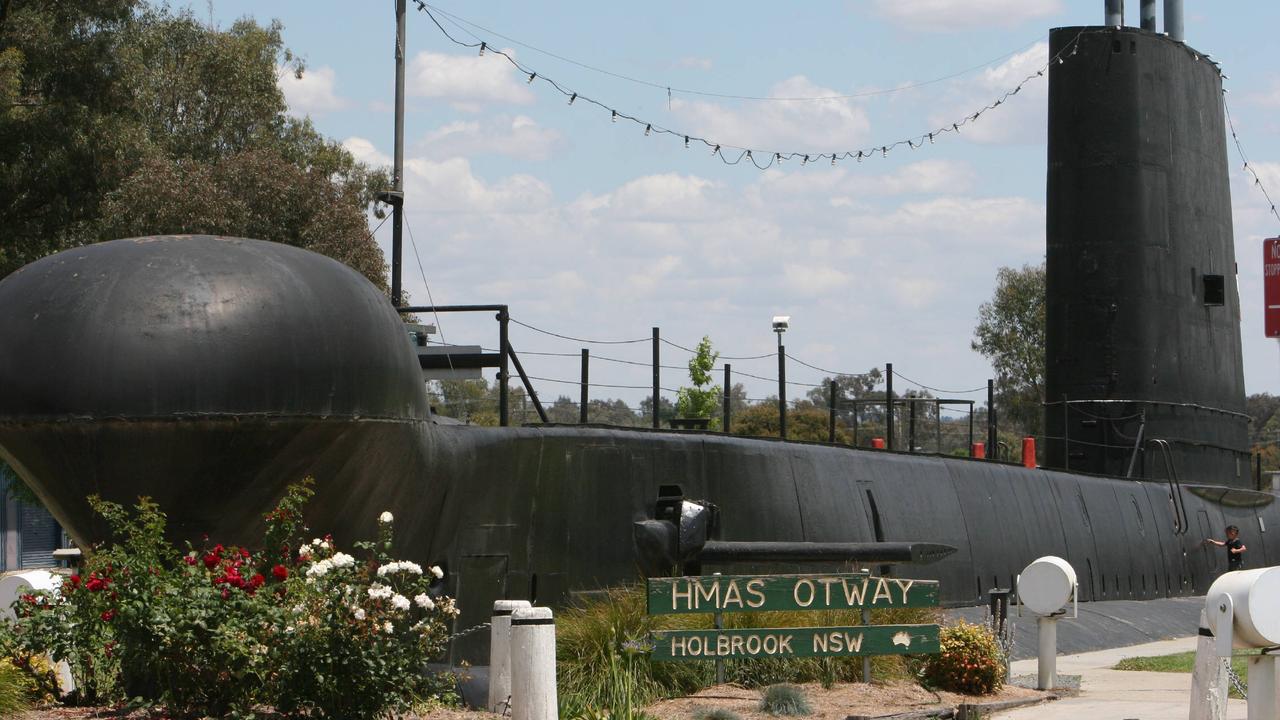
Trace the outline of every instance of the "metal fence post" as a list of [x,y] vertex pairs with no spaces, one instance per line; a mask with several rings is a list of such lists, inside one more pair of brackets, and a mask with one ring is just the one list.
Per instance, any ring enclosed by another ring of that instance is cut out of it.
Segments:
[[497,316],[500,326],[500,351],[498,380],[499,384],[499,425],[505,427],[509,425],[509,410],[508,406],[509,398],[508,380],[509,376],[509,361],[508,356],[510,351],[509,334],[509,313],[507,307],[503,306],[499,311]]
[[722,426],[722,431],[727,434],[731,432],[731,365],[726,363],[724,367]]
[[581,351],[581,377],[580,400],[580,423],[584,424],[588,423],[589,381],[589,349],[583,348]]
[[886,426],[886,430],[887,448],[892,451],[894,448],[894,412],[893,389],[893,363],[886,363]]
[[830,381],[829,402],[829,423],[828,442],[832,443],[836,442],[836,423],[837,401],[837,381]]
[[659,344],[659,327],[653,327],[652,330],[652,409],[652,426],[655,430],[660,427],[659,408],[660,403],[659,370],[660,357]]
[[998,457],[996,419],[996,413],[994,397],[994,379],[989,379],[987,384],[988,416],[988,428],[987,455],[989,459]]
[[787,412],[786,403],[785,346],[780,344],[778,345],[778,372],[779,394],[778,400],[780,427],[780,436],[783,440],[787,438]]
[[915,453],[917,448],[916,425],[916,409],[918,404],[915,397],[908,393],[909,403],[909,443],[908,452]]

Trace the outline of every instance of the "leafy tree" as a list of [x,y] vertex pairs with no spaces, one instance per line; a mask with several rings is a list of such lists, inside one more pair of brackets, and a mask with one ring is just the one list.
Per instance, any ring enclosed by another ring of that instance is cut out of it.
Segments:
[[[780,420],[778,412],[777,398],[775,397],[749,407],[743,412],[734,416],[731,426],[732,434],[737,435],[762,437],[780,437]],[[789,407],[787,415],[788,440],[823,442],[828,441],[829,419],[828,410],[816,408],[806,403],[793,409]],[[852,443],[852,435],[844,427],[837,427],[836,442],[846,444]]]
[[52,252],[102,240],[143,234],[204,233],[250,236],[308,248],[345,262],[385,289],[385,261],[367,230],[366,215],[377,189],[388,187],[386,175],[357,163],[341,146],[320,136],[308,121],[291,118],[276,82],[281,66],[300,74],[303,66],[284,47],[278,22],[265,27],[244,19],[224,31],[208,27],[190,16],[133,0],[32,0],[20,3],[0,2],[0,268],[0,277]]
[[[667,426],[670,420],[676,416],[676,412],[674,403],[666,397],[659,396],[658,413],[660,426]],[[639,411],[642,426],[651,426],[653,411],[653,402],[651,397],[646,397],[640,402]]]
[[711,385],[712,377],[711,373],[719,356],[719,352],[713,352],[710,337],[704,336],[698,345],[694,355],[687,363],[692,386],[680,387],[676,403],[676,412],[678,417],[698,418],[710,418],[720,403],[722,396],[720,385]]
[[1025,265],[1020,269],[1003,267],[998,270],[996,287],[992,299],[980,306],[972,347],[990,360],[996,374],[997,388],[997,410],[1001,425],[1012,424],[1026,434],[1039,434],[1043,419],[1042,404],[1044,396],[1045,357],[1044,350],[1045,328],[1045,264],[1035,266]]

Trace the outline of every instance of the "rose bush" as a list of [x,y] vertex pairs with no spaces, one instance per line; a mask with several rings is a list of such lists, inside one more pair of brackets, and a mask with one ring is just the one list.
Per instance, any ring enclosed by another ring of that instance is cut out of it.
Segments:
[[245,717],[264,704],[289,714],[321,718],[375,718],[431,694],[422,668],[446,646],[448,623],[456,613],[451,599],[438,594],[442,571],[392,559],[392,516],[388,511],[379,518],[379,536],[375,542],[358,543],[363,560],[339,550],[330,536],[306,542],[301,511],[312,494],[309,481],[290,487],[280,505],[265,517],[267,532],[260,550],[214,544],[179,552],[164,537],[166,520],[159,508],[144,497],[132,510],[93,497],[90,501],[112,531],[113,540],[89,553],[82,572],[67,579],[60,592],[28,595],[16,602],[17,619],[3,633],[4,645],[19,665],[43,654],[69,663],[78,688],[76,700],[88,703],[134,698],[161,705],[177,716]]
[[996,639],[987,627],[960,621],[952,625],[944,626],[940,632],[940,654],[927,656],[923,670],[923,678],[929,686],[949,691],[973,695],[983,695],[997,692],[1003,687],[1005,677],[1004,656]]

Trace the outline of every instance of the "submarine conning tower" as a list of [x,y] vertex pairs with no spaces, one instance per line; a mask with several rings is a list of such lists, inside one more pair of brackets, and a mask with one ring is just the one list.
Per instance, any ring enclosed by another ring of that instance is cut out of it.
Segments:
[[1143,0],[1141,28],[1124,27],[1118,0],[1107,1],[1106,26],[1056,28],[1050,32],[1050,64],[1048,109],[1045,466],[1117,476],[1165,478],[1174,472],[1181,481],[1243,486],[1251,484],[1237,289],[1220,69],[1206,56],[1182,42],[1181,3],[1165,2],[1167,35],[1155,32],[1155,0]]

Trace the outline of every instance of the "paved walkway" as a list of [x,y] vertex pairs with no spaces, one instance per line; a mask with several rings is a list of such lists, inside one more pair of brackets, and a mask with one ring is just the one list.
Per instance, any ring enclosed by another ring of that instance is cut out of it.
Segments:
[[[1040,705],[994,714],[994,718],[1009,720],[1166,720],[1188,717],[1191,674],[1125,671],[1110,670],[1116,663],[1127,657],[1163,655],[1196,650],[1196,637],[1189,637],[1107,650],[1059,656],[1056,667],[1060,674],[1081,676],[1081,691],[1079,695]],[[1248,714],[1245,701],[1232,699],[1229,703],[1227,718],[1244,720]],[[1012,663],[1014,675],[1036,674],[1036,660],[1023,660]]]

